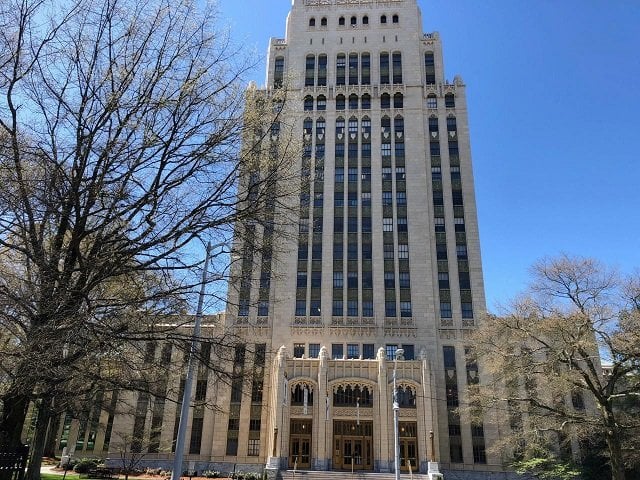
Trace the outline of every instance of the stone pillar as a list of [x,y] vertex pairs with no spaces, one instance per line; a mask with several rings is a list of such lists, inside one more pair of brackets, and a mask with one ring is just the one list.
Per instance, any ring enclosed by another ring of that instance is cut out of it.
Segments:
[[330,466],[332,449],[332,439],[328,437],[328,426],[327,403],[329,400],[327,388],[328,370],[328,363],[329,355],[326,347],[322,346],[319,353],[318,384],[317,392],[314,395],[315,410],[317,414],[314,419],[314,440],[317,446],[317,458],[314,458],[313,466],[314,470],[329,470]]
[[[385,473],[391,472],[394,461],[391,453],[393,445],[393,427],[391,418],[389,414],[391,411],[390,404],[390,400],[388,396],[388,384],[386,358],[386,353],[384,347],[380,347],[377,354],[378,368],[378,390],[379,398],[377,403],[378,407],[379,421],[377,422],[379,431],[374,431],[374,457],[375,461],[374,470]],[[380,439],[378,444],[375,440],[376,436]]]
[[274,360],[272,380],[272,389],[271,396],[272,400],[271,409],[272,418],[274,418],[273,429],[267,437],[269,443],[267,450],[269,454],[266,466],[267,472],[267,476],[275,478],[274,470],[276,474],[282,464],[283,452],[281,447],[286,429],[284,427],[283,408],[287,398],[285,390],[286,372],[286,348],[284,345],[279,348]]

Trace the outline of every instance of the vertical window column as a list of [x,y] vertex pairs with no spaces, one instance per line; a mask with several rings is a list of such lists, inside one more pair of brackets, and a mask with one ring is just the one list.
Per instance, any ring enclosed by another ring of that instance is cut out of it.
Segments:
[[226,450],[226,455],[236,456],[238,453],[238,441],[240,421],[240,412],[243,393],[244,375],[244,368],[246,352],[246,347],[243,345],[236,345],[234,353],[234,360],[231,384],[231,395],[229,409]]
[[391,121],[389,117],[385,116],[381,118],[381,130],[382,134],[381,143],[382,179],[383,241],[384,275],[385,297],[385,317],[389,318],[393,318],[397,317],[397,304],[395,271],[396,246],[394,236],[393,199],[393,163],[391,151],[392,139]]
[[388,85],[390,82],[390,76],[389,53],[385,52],[380,53],[380,63],[379,61],[380,68],[380,85]]
[[314,86],[315,82],[315,55],[307,55],[305,65],[305,86]]
[[453,346],[444,346],[443,351],[445,375],[445,381],[446,401],[448,420],[450,455],[450,461],[453,463],[463,463],[463,458],[461,428],[459,416],[457,412],[459,405],[459,395],[456,366],[455,349]]
[[[484,430],[482,421],[476,421],[471,424],[471,429],[472,447],[474,463],[479,464],[487,464]],[[479,383],[479,375],[477,361],[473,351],[470,347],[465,347],[466,371],[467,383],[470,389],[476,388]],[[480,409],[480,405],[471,405],[476,409]]]
[[333,243],[333,283],[332,306],[332,316],[341,318],[344,314],[344,243],[345,179],[345,164],[344,160],[345,152],[345,140],[346,136],[345,127],[345,119],[341,117],[336,118],[335,137],[335,166],[334,189],[334,220]]

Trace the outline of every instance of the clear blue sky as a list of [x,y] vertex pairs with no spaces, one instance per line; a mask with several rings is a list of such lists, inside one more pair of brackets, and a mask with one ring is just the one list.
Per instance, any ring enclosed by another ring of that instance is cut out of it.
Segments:
[[[528,267],[537,259],[562,252],[598,258],[627,272],[640,266],[640,0],[420,0],[425,32],[439,31],[443,42],[446,78],[460,74],[467,85],[469,117],[487,301],[490,311],[525,288],[528,278]],[[231,26],[233,38],[264,58],[269,37],[284,37],[285,23],[291,0],[218,0],[221,14]],[[252,76],[261,85],[264,81],[264,60]]]

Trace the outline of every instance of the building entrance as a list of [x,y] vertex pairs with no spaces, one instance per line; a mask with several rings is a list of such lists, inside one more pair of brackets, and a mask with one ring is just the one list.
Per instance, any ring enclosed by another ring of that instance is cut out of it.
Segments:
[[373,470],[372,431],[372,422],[366,422],[362,421],[359,425],[356,421],[334,421],[334,439],[333,468],[339,470]]
[[400,471],[409,472],[411,466],[411,471],[415,472],[418,467],[417,458],[417,440],[416,436],[417,432],[417,427],[416,423],[410,422],[400,422],[399,426],[400,462]]
[[289,457],[289,464],[290,468],[305,469],[309,469],[311,464],[311,451],[312,429],[312,422],[308,420],[292,420],[290,426]]

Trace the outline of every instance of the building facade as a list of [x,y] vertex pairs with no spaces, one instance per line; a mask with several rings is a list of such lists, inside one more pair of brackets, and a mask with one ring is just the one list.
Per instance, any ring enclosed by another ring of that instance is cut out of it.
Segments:
[[[218,452],[245,458],[256,455],[284,468],[393,472],[393,371],[397,373],[402,470],[425,471],[430,454],[429,437],[433,431],[436,459],[451,468],[478,470],[499,469],[500,459],[487,453],[489,444],[498,434],[498,426],[489,421],[473,425],[458,409],[466,403],[465,388],[480,378],[468,338],[485,306],[464,83],[459,76],[449,83],[445,77],[439,33],[423,33],[421,12],[415,0],[294,0],[287,19],[286,38],[270,40],[265,93],[286,87],[291,93],[285,111],[296,123],[303,145],[299,160],[300,194],[296,201],[297,224],[278,240],[278,251],[256,259],[251,248],[242,250],[244,260],[236,273],[238,287],[231,290],[227,312],[228,327],[243,331],[268,353],[261,400],[230,401],[227,434],[217,446]],[[252,235],[268,243],[272,234],[252,225]],[[395,361],[398,348],[404,351],[404,360]]]
[[[239,380],[229,385],[207,383],[206,370],[199,373],[197,397],[212,399],[218,410],[194,409],[188,428],[187,462],[201,470],[242,465],[244,469],[277,468],[387,472],[394,470],[394,375],[399,419],[400,466],[403,472],[424,472],[432,455],[443,468],[478,472],[502,470],[500,457],[489,452],[490,443],[500,435],[496,419],[474,424],[459,407],[467,405],[466,387],[482,380],[469,338],[485,304],[464,83],[460,77],[446,81],[439,33],[423,33],[421,12],[416,0],[293,0],[284,37],[270,40],[264,95],[285,87],[289,93],[283,114],[292,119],[303,144],[298,161],[300,192],[291,206],[297,219],[282,236],[255,224],[236,246],[242,254],[234,269],[225,321],[226,327],[244,336],[247,344],[236,348],[234,368]],[[110,418],[109,435],[136,429],[158,437],[154,452],[144,462],[170,466],[170,454],[157,446],[171,443],[177,429],[177,405],[162,402],[162,412],[149,408],[149,413]],[[277,248],[254,248],[253,238],[263,246],[277,244]],[[278,128],[264,141],[277,142]]]

